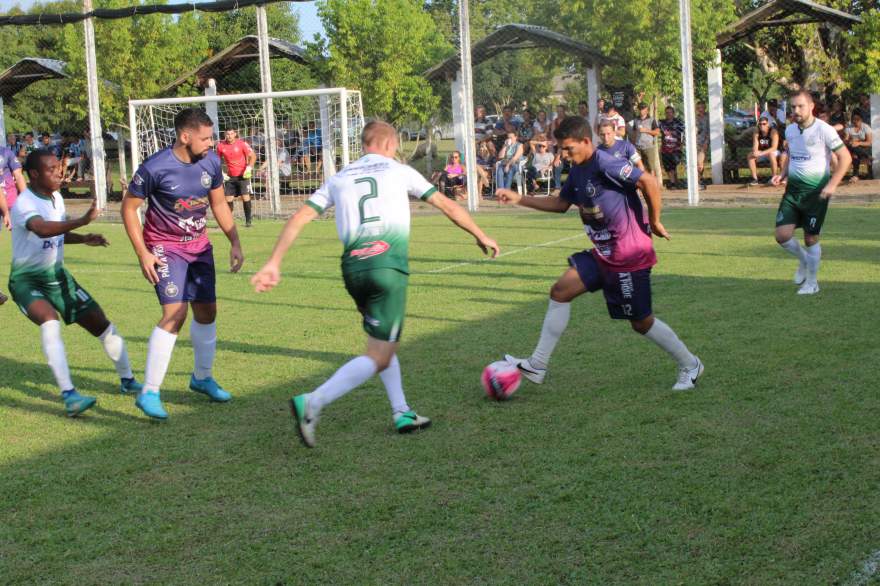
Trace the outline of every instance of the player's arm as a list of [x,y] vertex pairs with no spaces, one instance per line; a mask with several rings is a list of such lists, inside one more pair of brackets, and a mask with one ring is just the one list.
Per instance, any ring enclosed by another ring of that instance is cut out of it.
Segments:
[[84,244],[88,246],[102,246],[104,247],[109,246],[109,242],[103,235],[94,233],[84,234],[80,234],[69,232],[64,235],[64,244]]
[[8,230],[11,229],[10,211],[7,202],[4,187],[0,183],[0,213],[3,217],[3,224]]
[[496,196],[502,203],[506,203],[518,205],[541,211],[560,213],[564,213],[570,208],[571,203],[561,197],[539,197],[523,196],[514,190],[501,188],[496,191]]
[[848,149],[843,144],[838,138],[839,144],[838,148],[832,151],[837,157],[836,165],[833,173],[830,179],[819,196],[823,199],[827,199],[831,197],[851,165],[852,161],[852,157]]
[[500,251],[499,247],[496,242],[485,234],[474,221],[470,214],[456,203],[440,193],[435,191],[425,201],[439,210],[458,227],[469,233],[476,238],[477,244],[485,254],[489,254],[493,258],[497,257]]
[[23,193],[27,188],[27,184],[25,179],[21,168],[20,167],[13,170],[12,172],[15,184],[19,193]]
[[251,282],[257,292],[265,292],[275,287],[280,282],[280,269],[281,263],[286,253],[296,240],[304,227],[313,220],[318,217],[319,213],[316,209],[309,205],[304,205],[287,221],[277,240],[270,257],[261,269],[251,278]]
[[226,197],[222,184],[218,187],[214,188],[209,191],[209,199],[212,212],[219,226],[227,237],[231,245],[230,254],[230,271],[234,273],[239,271],[244,261],[244,257],[242,251],[237,229],[230,209],[226,201]]
[[768,154],[771,154],[779,150],[779,134],[777,130],[772,128],[771,133],[771,145]]
[[642,173],[636,183],[636,187],[640,189],[647,205],[651,230],[654,235],[670,240],[670,236],[660,221],[662,202],[659,184],[652,174],[648,173]]
[[756,130],[753,135],[753,145],[752,152],[754,156],[758,156],[760,155],[759,144],[759,140],[758,131]]
[[162,261],[147,248],[144,240],[138,211],[144,200],[132,194],[126,186],[124,190],[121,208],[121,215],[126,232],[136,254],[144,277],[153,285],[159,283],[159,277],[155,267],[163,265]]
[[90,207],[87,212],[80,217],[72,220],[58,221],[46,221],[40,216],[36,215],[28,219],[25,224],[27,229],[41,238],[48,238],[66,234],[71,231],[86,225],[95,219],[99,215],[96,199],[93,199]]

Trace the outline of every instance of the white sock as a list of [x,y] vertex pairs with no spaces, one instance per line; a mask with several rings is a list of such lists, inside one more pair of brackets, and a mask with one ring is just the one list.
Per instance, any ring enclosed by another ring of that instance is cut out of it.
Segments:
[[406,412],[410,410],[403,391],[400,364],[396,353],[392,358],[387,368],[380,373],[380,377],[385,387],[389,401],[391,405],[393,415]]
[[659,319],[655,318],[652,328],[644,335],[671,355],[681,368],[692,368],[696,366],[697,360],[695,356],[690,352],[686,346],[669,326]]
[[376,363],[367,356],[363,355],[355,358],[343,365],[324,383],[308,395],[310,407],[317,413],[325,406],[340,398],[372,377],[376,372]]
[[552,352],[566,328],[570,317],[571,309],[571,304],[567,302],[560,302],[550,299],[539,340],[529,360],[532,366],[543,369],[547,368]]
[[74,389],[70,374],[63,341],[61,337],[61,323],[57,320],[49,320],[40,325],[42,349],[55,378],[60,391],[65,391]]
[[817,273],[819,269],[821,258],[821,246],[818,242],[815,244],[805,248],[806,263],[807,269],[807,281],[813,283],[817,282]]
[[193,320],[190,326],[191,341],[194,353],[194,367],[193,374],[195,378],[201,380],[212,376],[212,368],[216,351],[216,344],[217,336],[216,321],[209,324],[203,324]]
[[798,258],[801,263],[806,263],[806,251],[801,246],[794,238],[791,238],[785,242],[781,243],[780,242],[780,246],[791,254]]
[[118,374],[121,379],[129,379],[133,377],[125,341],[118,333],[112,322],[103,333],[99,337],[107,356],[111,359]]
[[151,334],[149,341],[146,361],[143,392],[159,392],[168,368],[177,336],[156,326]]

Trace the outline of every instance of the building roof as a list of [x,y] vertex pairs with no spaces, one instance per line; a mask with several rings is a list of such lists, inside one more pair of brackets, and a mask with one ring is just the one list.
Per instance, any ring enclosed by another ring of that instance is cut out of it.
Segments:
[[830,23],[842,28],[848,29],[862,21],[861,17],[819,4],[810,0],[771,0],[765,4],[747,13],[738,21],[720,33],[716,39],[718,48],[723,48],[751,34],[759,29],[813,23]]
[[[162,95],[169,93],[194,79],[196,87],[202,88],[207,87],[209,79],[219,80],[239,69],[250,62],[259,60],[258,36],[250,35],[244,37],[237,42],[212,56],[203,62],[195,69],[186,73],[161,90]],[[270,37],[268,41],[270,58],[285,58],[307,66],[311,66],[311,61],[307,56],[304,49],[284,40]]]
[[67,78],[65,62],[53,59],[37,58],[23,58],[0,75],[0,97],[6,102],[16,94],[35,82],[48,79]]
[[[506,51],[540,48],[553,48],[576,55],[588,66],[601,65],[612,62],[612,59],[586,44],[546,28],[532,25],[516,24],[509,24],[500,27],[473,45],[471,52],[472,65],[476,65]],[[454,55],[432,67],[423,74],[428,80],[452,79],[460,68],[460,55]]]

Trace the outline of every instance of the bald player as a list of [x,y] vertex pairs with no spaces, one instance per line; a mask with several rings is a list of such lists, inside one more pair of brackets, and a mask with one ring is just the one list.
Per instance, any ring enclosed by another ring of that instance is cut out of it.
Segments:
[[313,392],[294,396],[290,403],[302,441],[308,447],[315,446],[315,427],[322,409],[379,373],[391,404],[394,426],[400,434],[428,427],[432,421],[410,409],[404,394],[400,366],[396,353],[403,327],[408,277],[408,245],[410,226],[409,196],[417,197],[437,208],[459,227],[475,237],[477,246],[494,258],[500,252],[497,243],[483,233],[466,211],[440,193],[416,171],[394,159],[398,146],[397,131],[387,123],[375,121],[364,126],[362,140],[365,156],[346,166],[320,187],[287,223],[279,237],[270,258],[251,281],[257,292],[266,292],[279,284],[282,259],[307,224],[328,208],[334,206],[338,234],[344,248],[341,259],[343,277],[346,289],[362,315],[367,341],[365,353],[349,361]]

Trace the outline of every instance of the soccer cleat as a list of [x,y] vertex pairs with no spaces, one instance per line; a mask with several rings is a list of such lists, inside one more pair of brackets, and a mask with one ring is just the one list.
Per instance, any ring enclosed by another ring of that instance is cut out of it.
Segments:
[[96,403],[96,398],[87,396],[81,396],[76,390],[72,390],[64,399],[65,409],[68,417],[76,417],[95,405]]
[[138,382],[135,378],[129,378],[127,379],[120,379],[120,393],[125,394],[140,393],[143,389],[143,384]]
[[793,280],[794,284],[798,285],[802,285],[806,280],[806,273],[807,271],[805,263],[800,262],[798,268],[795,273]]
[[402,413],[398,413],[394,415],[394,424],[397,432],[402,434],[411,432],[429,427],[431,425],[431,421],[429,418],[421,416],[410,410]]
[[159,392],[140,392],[134,404],[143,411],[145,415],[153,419],[164,420],[168,418],[168,414],[164,409],[161,402]]
[[189,388],[193,391],[207,395],[213,402],[227,402],[231,400],[231,394],[221,388],[217,382],[211,376],[204,379],[197,379],[192,374]]
[[312,412],[307,394],[302,394],[294,397],[290,400],[290,406],[291,412],[297,423],[297,428],[300,438],[304,445],[311,448],[315,447],[315,429],[318,418],[318,415]]
[[673,387],[676,391],[693,389],[695,386],[697,381],[704,371],[704,366],[700,359],[695,357],[697,361],[696,366],[692,368],[680,368],[677,381]]
[[806,280],[796,293],[799,295],[810,295],[818,293],[820,289],[818,284],[816,281],[810,282]]
[[532,366],[529,359],[520,359],[508,354],[505,354],[505,360],[509,363],[517,367],[525,378],[536,384],[543,384],[546,374],[546,369],[540,369]]

